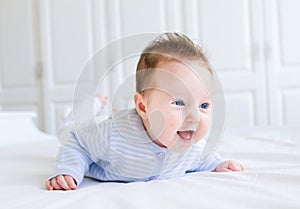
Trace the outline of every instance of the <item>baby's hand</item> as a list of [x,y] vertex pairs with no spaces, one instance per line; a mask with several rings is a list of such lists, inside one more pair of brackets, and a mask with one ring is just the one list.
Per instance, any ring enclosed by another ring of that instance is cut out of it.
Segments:
[[77,184],[75,180],[72,176],[68,175],[59,175],[49,180],[45,183],[46,190],[75,190],[77,186]]
[[232,160],[229,160],[225,161],[219,164],[213,171],[216,172],[224,172],[239,171],[243,171],[244,169],[244,167],[238,162]]

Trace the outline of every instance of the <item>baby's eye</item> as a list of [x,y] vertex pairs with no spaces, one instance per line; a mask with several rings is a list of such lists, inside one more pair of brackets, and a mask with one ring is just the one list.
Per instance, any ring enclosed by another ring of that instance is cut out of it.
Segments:
[[184,102],[182,100],[178,100],[171,103],[178,106],[184,106]]
[[209,103],[204,103],[200,105],[200,108],[203,109],[207,109],[209,107]]

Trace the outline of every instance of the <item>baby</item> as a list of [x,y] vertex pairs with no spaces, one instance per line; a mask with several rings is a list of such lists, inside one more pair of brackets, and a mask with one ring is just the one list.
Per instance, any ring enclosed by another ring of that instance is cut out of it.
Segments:
[[135,109],[118,111],[106,120],[98,123],[86,123],[77,129],[70,132],[68,141],[61,148],[57,160],[57,173],[44,184],[48,190],[75,190],[86,175],[102,181],[116,181],[123,182],[146,181],[157,179],[167,179],[182,176],[189,172],[212,171],[220,172],[227,171],[242,171],[243,167],[239,162],[228,160],[224,161],[217,153],[213,153],[203,161],[201,157],[206,141],[202,140],[209,130],[212,106],[211,97],[213,86],[213,74],[207,59],[202,53],[201,48],[184,35],[177,33],[165,33],[160,36],[150,43],[141,54],[136,71],[136,93],[134,97]]

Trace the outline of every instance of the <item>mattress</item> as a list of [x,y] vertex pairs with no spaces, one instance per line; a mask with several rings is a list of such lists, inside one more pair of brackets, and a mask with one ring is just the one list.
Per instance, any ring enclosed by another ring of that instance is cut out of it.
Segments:
[[243,129],[234,129],[225,131],[218,152],[226,159],[234,159],[240,161],[245,166],[245,171],[241,172],[218,173],[210,172],[190,173],[183,177],[164,180],[155,180],[147,182],[122,183],[110,182],[100,182],[86,177],[76,191],[48,191],[44,189],[44,182],[54,172],[53,165],[60,144],[55,137],[40,138],[34,142],[2,146],[0,148],[0,208],[45,209],[71,208],[75,209],[79,208],[144,209],[152,208],[173,209],[193,208],[240,209],[255,209],[259,208],[266,209],[287,209],[300,208],[300,140],[299,127],[279,128]]

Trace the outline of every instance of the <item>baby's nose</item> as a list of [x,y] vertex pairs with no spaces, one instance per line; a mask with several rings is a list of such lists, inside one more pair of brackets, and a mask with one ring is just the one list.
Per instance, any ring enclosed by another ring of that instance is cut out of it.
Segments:
[[185,115],[185,121],[191,123],[198,123],[200,120],[199,111],[197,107],[189,107],[191,108],[187,108],[185,112],[186,112]]

